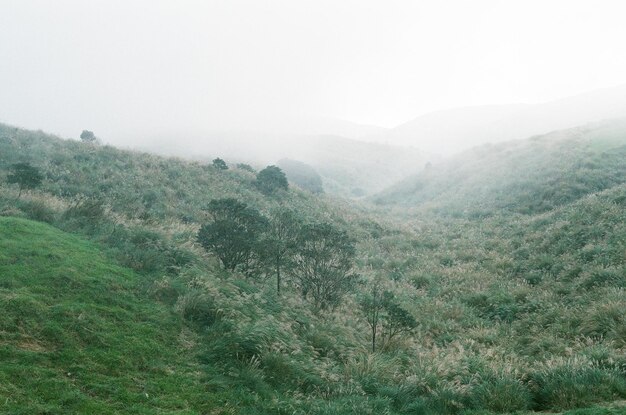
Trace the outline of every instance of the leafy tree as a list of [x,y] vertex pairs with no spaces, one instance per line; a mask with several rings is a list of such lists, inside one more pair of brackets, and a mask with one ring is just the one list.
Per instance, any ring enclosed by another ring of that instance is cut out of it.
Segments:
[[28,163],[16,163],[11,166],[9,175],[7,177],[7,182],[10,184],[17,184],[19,188],[18,199],[21,197],[21,194],[24,189],[32,189],[37,188],[41,184],[43,177],[38,168],[32,166]]
[[336,307],[346,293],[354,287],[357,277],[352,271],[354,258],[356,253],[354,240],[349,237],[345,231],[339,230],[327,223],[304,225],[298,235],[297,242],[298,249],[294,257],[294,272],[297,283],[304,298],[311,298],[316,309],[321,310]]
[[228,166],[224,160],[220,158],[217,158],[212,161],[213,166],[219,170],[227,170],[228,168]]
[[398,303],[392,292],[386,292],[384,295],[384,314],[383,337],[387,343],[399,334],[412,332],[417,326],[417,322],[411,314]]
[[383,291],[381,282],[375,282],[367,293],[360,298],[359,303],[360,308],[371,330],[372,348],[372,352],[376,352],[376,344],[377,336],[380,332],[383,342],[387,343],[396,336],[402,333],[409,333],[418,325],[413,316],[398,303],[393,293],[389,291]]
[[269,166],[259,172],[256,177],[256,185],[263,193],[268,194],[272,194],[281,189],[288,190],[288,182],[285,174],[279,167],[275,166]]
[[83,130],[80,136],[80,137],[83,142],[87,142],[91,143],[96,142],[97,139],[93,132],[88,130]]
[[225,269],[233,271],[239,266],[245,273],[250,270],[255,258],[256,249],[260,237],[267,225],[267,220],[255,209],[242,202],[232,198],[211,200],[207,209],[212,218],[212,222],[201,226],[198,235],[198,240],[205,249],[217,255]]
[[301,225],[301,220],[294,211],[284,208],[280,208],[271,212],[269,223],[262,245],[262,254],[265,262],[276,275],[276,285],[277,293],[280,294],[281,286],[281,271],[286,267],[291,266],[291,260],[295,252],[298,241],[298,232]]

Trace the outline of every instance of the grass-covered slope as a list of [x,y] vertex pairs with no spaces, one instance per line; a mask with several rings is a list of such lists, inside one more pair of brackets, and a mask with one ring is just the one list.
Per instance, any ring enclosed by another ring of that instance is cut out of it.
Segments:
[[[20,231],[0,240],[7,246],[21,242],[4,266],[33,257],[44,270],[57,270],[62,277],[52,279],[73,288],[62,292],[70,296],[89,286],[83,278],[79,246],[91,251],[88,272],[98,272],[101,261],[121,273],[92,276],[97,296],[85,301],[123,311],[97,314],[112,320],[93,333],[83,328],[96,317],[86,312],[64,313],[55,321],[68,326],[58,338],[78,339],[75,348],[52,348],[39,329],[14,330],[38,350],[82,350],[85,361],[97,361],[108,353],[108,366],[101,362],[81,380],[112,370],[115,378],[95,381],[108,395],[99,395],[66,374],[81,373],[75,369],[56,372],[93,407],[76,409],[75,413],[303,414],[482,414],[539,411],[559,412],[597,405],[613,409],[588,409],[581,414],[621,414],[626,393],[626,345],[624,341],[624,204],[626,189],[619,178],[599,187],[596,195],[586,192],[530,214],[489,205],[491,215],[458,217],[456,207],[462,195],[447,194],[438,209],[444,216],[417,211],[394,218],[382,209],[377,214],[356,203],[348,205],[292,189],[269,197],[256,190],[251,172],[235,169],[223,171],[199,164],[62,140],[39,133],[5,127],[0,130],[0,178],[9,163],[28,160],[46,175],[41,188],[19,195],[15,187],[0,184],[0,216],[20,216],[43,221],[92,241],[88,243],[45,225],[14,219],[1,219],[41,229],[59,237],[49,244],[29,245],[39,237]],[[356,268],[363,280],[335,312],[317,314],[287,280],[280,296],[276,295],[272,278],[248,277],[222,270],[215,258],[199,249],[195,240],[198,227],[207,219],[202,208],[212,199],[233,196],[263,211],[281,205],[297,210],[307,222],[327,220],[358,238]],[[357,304],[373,279],[379,279],[418,323],[414,331],[370,353],[369,328]],[[12,411],[60,413],[57,394],[40,395],[39,406],[53,408],[31,410],[38,403],[15,404],[15,392],[5,392]],[[143,354],[107,338],[118,338],[125,327],[145,344],[155,343],[160,355]],[[36,314],[52,313],[58,303],[53,283],[28,292],[42,303]],[[65,367],[64,359],[33,361],[29,354],[4,360],[27,370]],[[602,156],[604,148],[619,151],[621,134],[615,140],[593,141]],[[519,153],[512,148],[508,157],[533,162],[523,145]],[[17,277],[13,283],[2,293],[11,296],[21,292]],[[601,174],[621,168],[620,160],[610,158],[609,169],[599,168]],[[60,255],[60,238],[78,246]],[[141,395],[135,382],[162,393]],[[505,185],[512,176],[499,179],[484,175],[496,185]],[[510,195],[532,202],[534,192]],[[577,175],[563,175],[563,185],[576,181]],[[2,374],[16,384],[8,368]],[[149,369],[166,363],[163,372]],[[111,275],[118,277],[117,285],[110,285]],[[106,251],[106,257],[97,253],[97,246]]]
[[588,194],[601,191],[626,181],[626,120],[599,123],[573,129],[560,131],[528,139],[478,147],[448,161],[433,166],[374,197],[375,202],[381,204],[396,204],[408,207],[416,207],[448,215],[461,216],[487,216],[503,212],[530,214],[540,213],[574,201]]
[[532,215],[511,214],[479,219],[442,218],[434,216],[407,218],[405,223],[415,231],[413,237],[383,237],[388,253],[385,262],[373,254],[369,259],[372,269],[395,279],[412,303],[412,310],[419,320],[410,366],[405,373],[403,385],[418,387],[426,382],[448,406],[488,408],[495,412],[512,412],[517,409],[532,408],[538,411],[557,411],[623,399],[626,395],[626,274],[625,185],[620,185],[542,214]]
[[140,276],[114,264],[93,244],[44,224],[21,219],[0,217],[0,399],[0,414],[55,414],[172,413],[183,414],[200,413],[191,409],[211,408],[211,401],[198,380],[197,367],[181,340],[181,321],[171,308],[154,301],[148,301],[139,295]]
[[[68,200],[78,196],[96,198],[110,207],[113,211],[134,219],[165,222],[173,220],[187,222],[204,220],[201,209],[206,206],[211,199],[229,197],[237,198],[263,210],[278,204],[278,199],[266,197],[254,187],[255,174],[246,170],[235,168],[223,171],[215,168],[211,165],[174,158],[167,158],[145,153],[126,151],[109,146],[97,146],[71,140],[65,140],[40,132],[34,132],[0,124],[0,171],[6,171],[12,163],[27,162],[43,171],[45,176],[41,190],[56,197]],[[322,204],[303,192],[292,191],[282,195],[281,202],[308,215],[315,215]]]
[[[336,325],[321,322],[292,300],[277,301],[272,295],[240,282],[239,287],[222,283],[205,293],[198,287],[181,301],[182,314],[172,312],[171,308],[144,295],[142,276],[113,264],[94,244],[41,223],[15,218],[0,218],[0,304],[2,315],[0,335],[0,412],[10,414],[205,414],[366,414],[461,413],[462,408],[487,407],[506,414],[508,408],[523,408],[533,399],[573,406],[618,397],[623,384],[615,368],[622,364],[598,343],[583,345],[584,359],[597,359],[597,366],[586,368],[585,361],[573,361],[573,367],[555,361],[519,378],[515,367],[493,369],[499,365],[520,365],[518,353],[501,356],[506,351],[493,344],[493,331],[508,329],[500,326],[467,327],[471,341],[455,341],[449,346],[432,344],[426,332],[413,360],[406,352],[385,357],[347,351],[356,345],[345,342],[345,332]],[[623,404],[610,407],[567,412],[572,415],[623,414]],[[495,303],[496,313],[518,306],[519,293],[513,292],[515,303]],[[422,311],[439,305],[424,298],[418,304]],[[425,315],[420,330],[442,330],[427,325],[433,318]],[[453,303],[443,311],[448,314],[458,305]],[[197,334],[184,325],[202,328]],[[479,353],[483,337],[486,354]],[[337,358],[346,359],[344,365],[336,365]]]

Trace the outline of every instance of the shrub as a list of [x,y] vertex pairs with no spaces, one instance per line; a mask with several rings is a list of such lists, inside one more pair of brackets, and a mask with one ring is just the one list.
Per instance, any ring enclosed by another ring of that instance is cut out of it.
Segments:
[[310,393],[324,388],[324,382],[320,377],[313,373],[312,368],[306,367],[303,363],[296,360],[290,356],[278,353],[268,353],[261,358],[261,365],[268,383],[275,388],[282,389],[288,388],[289,389],[297,389],[304,393]]
[[56,214],[53,210],[46,206],[46,204],[40,201],[26,201],[20,203],[20,208],[25,214],[27,218],[37,221],[49,223],[54,223]]
[[261,235],[267,226],[267,219],[257,210],[244,203],[232,198],[212,200],[206,210],[211,214],[213,221],[202,226],[198,233],[197,238],[204,249],[215,254],[220,260],[225,269],[233,271],[240,266],[245,273],[253,267],[257,252],[256,248]]
[[85,198],[76,202],[65,211],[62,218],[67,221],[71,221],[82,227],[90,225],[98,225],[105,217],[105,212],[104,203],[100,200],[92,198]]
[[520,381],[514,378],[503,375],[489,376],[478,385],[472,389],[469,398],[470,406],[476,409],[487,409],[494,412],[501,413],[508,413],[519,410],[525,410],[531,407],[532,401],[530,392],[526,386]]
[[257,173],[256,180],[256,186],[261,192],[268,195],[276,193],[279,190],[288,190],[288,182],[285,174],[278,166],[269,166]]
[[97,139],[95,135],[92,131],[88,130],[83,130],[81,134],[80,133],[80,138],[83,142],[87,142],[91,143],[96,142]]
[[227,170],[228,168],[228,166],[224,160],[220,158],[217,158],[212,161],[213,168],[214,167],[219,170]]
[[10,173],[8,174],[6,179],[9,184],[17,184],[19,189],[18,198],[19,199],[23,190],[31,190],[40,186],[43,180],[43,176],[38,168],[32,166],[28,163],[17,163],[10,166]]
[[612,371],[591,367],[577,367],[562,366],[533,373],[530,378],[533,386],[533,397],[535,409],[540,410],[563,410],[588,406],[599,402],[612,401],[618,398],[626,398],[626,380],[616,371]]
[[203,292],[195,290],[193,290],[178,298],[176,305],[176,309],[185,320],[201,326],[208,326],[212,325],[219,320],[221,313],[215,305],[215,301],[207,294]]
[[295,241],[298,248],[293,261],[293,268],[296,275],[296,283],[304,298],[310,298],[316,310],[334,309],[339,304],[345,294],[355,287],[358,276],[352,272],[356,253],[355,242],[345,231],[336,228],[330,223],[304,225],[301,229]]

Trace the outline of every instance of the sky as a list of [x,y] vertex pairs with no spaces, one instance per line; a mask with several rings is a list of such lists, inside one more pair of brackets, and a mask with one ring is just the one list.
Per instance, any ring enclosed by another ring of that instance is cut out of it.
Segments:
[[151,132],[162,130],[262,130],[265,120],[286,117],[329,117],[389,128],[431,111],[470,105],[543,102],[596,89],[626,83],[626,3],[622,1],[532,0],[517,1],[477,0],[374,1],[370,0],[206,0],[202,1],[116,0],[0,0],[0,122],[76,137],[85,128],[110,134],[122,131]]

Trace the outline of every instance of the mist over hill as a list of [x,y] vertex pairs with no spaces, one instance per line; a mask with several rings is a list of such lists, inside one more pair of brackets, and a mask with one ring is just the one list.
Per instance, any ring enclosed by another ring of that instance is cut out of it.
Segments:
[[493,143],[524,138],[557,130],[569,128],[595,121],[626,116],[626,84],[616,87],[597,90],[574,96],[539,104],[523,104],[495,105],[459,108],[434,112],[418,117],[381,134],[368,137],[368,139],[395,145],[413,146],[429,153],[450,155],[484,143]]
[[465,216],[493,215],[504,211],[531,214],[541,213],[574,201],[586,195],[602,191],[613,186],[626,182],[626,118],[605,121],[536,136],[523,140],[515,140],[493,144],[487,144],[471,149],[432,166],[373,197],[375,203],[391,205],[395,204],[418,209],[435,210],[445,214]]
[[[207,161],[219,156],[233,163],[243,162],[256,166],[275,164],[282,159],[290,159],[309,164],[322,176],[324,190],[332,194],[350,197],[371,194],[381,190],[422,169],[427,162],[439,159],[414,148],[361,141],[335,135],[291,135],[267,133],[175,133],[132,139],[135,148],[164,155],[177,156]],[[108,141],[115,143],[121,141],[122,145],[127,141],[116,138]]]
[[255,165],[273,164],[282,159],[293,159],[310,165],[322,176],[324,189],[329,193],[349,197],[371,195],[422,170],[428,162],[435,163],[448,156],[482,144],[504,142],[582,125],[590,122],[626,116],[626,85],[598,90],[541,104],[492,105],[460,108],[429,113],[391,129],[387,129],[327,118],[303,117],[268,117],[250,124],[250,131],[210,132],[205,133],[180,131],[145,133],[118,133],[106,138],[106,142],[125,146],[131,143],[132,147],[161,154],[188,157],[200,160],[222,157],[234,162],[243,162]]

